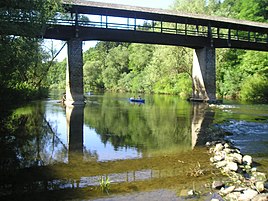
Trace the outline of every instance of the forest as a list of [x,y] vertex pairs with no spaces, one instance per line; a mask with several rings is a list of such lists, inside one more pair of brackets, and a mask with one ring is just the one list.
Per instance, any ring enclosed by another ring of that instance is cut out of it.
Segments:
[[[85,91],[107,91],[141,93],[173,94],[183,98],[191,97],[192,87],[191,74],[193,49],[183,47],[114,42],[98,42],[96,46],[84,52],[84,81]],[[16,102],[20,100],[25,101],[46,96],[51,89],[65,89],[65,74],[67,61],[58,62],[55,58],[56,54],[55,50],[44,46],[43,40],[29,37],[17,37],[0,33],[0,51],[1,55],[0,66],[0,102]],[[268,102],[268,52],[253,51],[234,49],[216,49],[217,79],[217,98],[227,98],[255,102]],[[268,15],[268,2],[264,0],[175,0],[170,9],[179,11],[247,20],[267,23]],[[0,5],[0,15],[23,15],[34,21],[38,20],[40,25],[61,10],[60,0],[34,1],[36,4],[24,4],[25,10],[9,12],[15,4],[19,4],[24,1],[13,0],[11,5]],[[30,36],[41,28],[30,24],[26,34]],[[1,23],[0,30],[11,29],[16,29],[16,25],[6,25]],[[31,16],[33,7],[39,11],[37,15]]]

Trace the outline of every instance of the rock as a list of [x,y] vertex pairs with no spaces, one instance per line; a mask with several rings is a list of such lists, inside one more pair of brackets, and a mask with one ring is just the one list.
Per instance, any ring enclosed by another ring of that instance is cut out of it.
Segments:
[[258,192],[263,192],[265,188],[264,186],[264,182],[260,181],[257,181],[255,184],[255,186]]
[[243,158],[243,163],[248,164],[246,165],[251,165],[252,163],[252,157],[248,155],[245,155]]
[[251,170],[251,172],[256,172],[257,170],[256,166],[255,168],[254,166]]
[[229,200],[234,201],[238,200],[238,199],[241,195],[241,193],[239,192],[231,192],[233,193],[228,193],[230,194],[226,195],[225,200]]
[[232,192],[233,192],[233,191],[235,188],[235,186],[231,186],[229,187],[224,189],[222,188],[219,193],[222,195],[226,195]]
[[210,146],[213,144],[210,142],[206,142],[205,146],[209,147]]
[[253,172],[252,175],[256,180],[257,181],[261,181],[265,182],[267,179],[266,178],[266,174],[265,173],[257,172]]
[[216,144],[216,145],[214,149],[214,153],[218,152],[223,150],[224,146],[220,143]]
[[223,169],[227,172],[232,171],[237,171],[238,170],[238,166],[237,163],[233,162],[227,162],[227,164],[225,168]]
[[225,143],[224,146],[225,148],[229,148],[231,146],[227,143]]
[[252,199],[252,201],[268,201],[268,193],[264,194],[259,194]]
[[217,155],[215,156],[214,157],[214,162],[220,161],[224,160],[225,157],[221,155]]
[[214,163],[215,161],[214,162],[214,157],[211,157],[210,160],[210,162]]
[[194,190],[190,190],[189,192],[188,190],[188,195],[191,196],[196,195],[196,192]]
[[227,164],[227,162],[225,161],[221,161],[216,163],[216,168],[221,168],[226,166]]
[[226,185],[221,181],[213,181],[212,186],[213,189],[220,189]]
[[244,194],[241,194],[238,200],[241,201],[239,200],[244,201],[249,201],[254,198],[254,197],[258,195],[258,192],[256,191],[251,189],[247,189],[247,190],[242,193]]
[[233,153],[228,156],[231,157],[233,162],[238,162],[236,163],[242,164],[242,158],[243,158],[241,154],[237,153]]

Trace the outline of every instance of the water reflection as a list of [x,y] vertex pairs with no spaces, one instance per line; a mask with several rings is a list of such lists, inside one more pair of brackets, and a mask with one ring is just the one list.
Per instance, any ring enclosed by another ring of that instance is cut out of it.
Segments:
[[66,115],[67,129],[67,133],[69,149],[69,162],[72,162],[75,157],[75,161],[80,160],[82,161],[83,157],[83,141],[84,143],[83,136],[84,114],[84,106],[67,106],[66,109]]
[[[96,96],[91,98],[86,107],[80,106],[71,106],[64,108],[60,107],[55,101],[37,102],[21,109],[16,110],[13,116],[13,126],[12,133],[9,137],[13,135],[14,139],[7,142],[1,142],[2,150],[7,149],[14,149],[12,163],[16,163],[19,168],[35,166],[44,166],[62,162],[64,163],[82,161],[101,161],[129,159],[135,159],[150,156],[184,152],[191,150],[199,143],[198,136],[202,135],[202,129],[208,127],[214,118],[214,113],[207,110],[206,104],[191,104],[187,102],[181,102],[174,98],[158,97],[148,97],[145,105],[134,105],[128,102],[126,98],[122,97],[107,95],[109,97],[101,96]],[[8,155],[13,155],[10,151]],[[7,146],[15,146],[12,148]]]
[[[197,143],[198,139],[198,145],[206,143],[197,137],[212,123],[214,115],[214,111],[208,111],[208,105],[198,103],[186,105],[186,108],[178,108],[182,105],[176,105],[163,107],[164,101],[157,102],[155,99],[153,104],[143,105],[134,105],[118,97],[100,99],[95,97],[85,108],[76,106],[66,108],[66,115],[68,131],[69,155],[70,162],[72,153],[84,155],[84,159],[95,159],[99,161],[105,161],[109,160],[137,158],[161,154],[165,154],[175,152],[184,152],[193,149]],[[190,109],[187,107],[192,107],[192,112],[184,111]]]
[[197,145],[205,145],[205,144],[207,141],[209,136],[206,136],[207,130],[212,124],[214,119],[215,113],[214,111],[209,109],[209,105],[208,104],[200,103],[192,103],[192,123],[191,127],[192,139],[192,148],[193,148]]

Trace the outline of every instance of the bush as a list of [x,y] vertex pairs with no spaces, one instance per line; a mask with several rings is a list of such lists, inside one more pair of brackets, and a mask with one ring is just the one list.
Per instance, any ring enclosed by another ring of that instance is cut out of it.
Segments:
[[259,102],[268,102],[268,81],[267,77],[260,75],[256,74],[252,76],[245,79],[241,87],[240,95],[240,99],[244,101]]

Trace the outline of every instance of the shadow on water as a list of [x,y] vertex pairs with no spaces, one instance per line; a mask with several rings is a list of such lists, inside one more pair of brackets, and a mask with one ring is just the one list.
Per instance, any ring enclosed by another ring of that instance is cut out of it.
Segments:
[[[201,146],[205,141],[205,134],[200,134],[213,122],[214,112],[207,109],[207,105],[201,104],[193,104],[181,101],[174,97],[159,97],[147,96],[145,105],[134,105],[129,103],[125,97],[107,95],[90,97],[85,107],[77,106],[62,108],[54,101],[36,102],[17,110],[4,121],[1,130],[1,144],[0,165],[1,171],[0,196],[1,200],[51,200],[84,199],[101,197],[107,195],[100,191],[100,179],[103,175],[111,181],[110,194],[137,192],[166,188],[175,190],[179,194],[186,189],[198,188],[204,190],[204,184],[208,183],[213,176],[211,167],[208,162],[209,158],[205,148]],[[194,173],[200,163],[204,174],[195,177]]]

